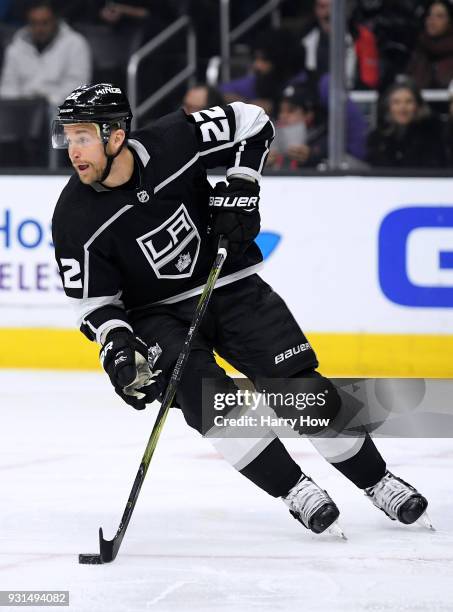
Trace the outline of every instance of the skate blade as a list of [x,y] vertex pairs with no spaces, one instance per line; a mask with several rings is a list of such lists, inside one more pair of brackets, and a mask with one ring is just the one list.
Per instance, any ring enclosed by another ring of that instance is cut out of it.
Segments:
[[423,527],[431,531],[436,531],[433,525],[432,524],[427,512],[424,512],[420,518],[416,521],[419,524]]
[[337,520],[327,529],[328,533],[345,541],[347,541],[347,537],[345,535],[338,522],[338,520]]

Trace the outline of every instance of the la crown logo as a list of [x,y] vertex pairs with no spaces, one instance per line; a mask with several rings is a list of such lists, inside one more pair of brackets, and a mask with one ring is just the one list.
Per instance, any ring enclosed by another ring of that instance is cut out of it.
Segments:
[[147,191],[145,190],[141,190],[143,191],[137,192],[137,199],[138,199],[140,203],[146,203],[149,201],[150,197]]

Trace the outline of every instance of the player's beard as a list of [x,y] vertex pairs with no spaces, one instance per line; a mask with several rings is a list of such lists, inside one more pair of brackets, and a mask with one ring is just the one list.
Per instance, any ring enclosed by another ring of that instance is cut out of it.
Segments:
[[104,166],[94,163],[87,163],[82,165],[88,165],[88,169],[84,172],[80,172],[76,166],[77,173],[81,182],[85,184],[90,185],[97,182],[100,182],[106,167],[107,159],[103,165]]

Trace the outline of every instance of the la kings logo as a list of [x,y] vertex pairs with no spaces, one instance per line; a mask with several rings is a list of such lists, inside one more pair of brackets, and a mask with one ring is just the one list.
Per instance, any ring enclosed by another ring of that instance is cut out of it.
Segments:
[[167,279],[187,278],[192,275],[199,253],[201,240],[197,229],[189,215],[185,205],[181,204],[177,211],[159,227],[136,239],[139,245],[158,278]]

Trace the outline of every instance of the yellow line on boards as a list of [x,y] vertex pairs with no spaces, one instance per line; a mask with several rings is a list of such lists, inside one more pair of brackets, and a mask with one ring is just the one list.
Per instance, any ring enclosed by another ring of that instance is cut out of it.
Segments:
[[[320,333],[313,332],[307,335],[317,353],[320,364],[319,369],[322,373],[330,376],[361,377],[373,376],[396,377],[431,377],[448,378],[453,377],[453,335],[411,335],[387,334]],[[98,356],[99,348],[97,344],[89,342],[78,330],[35,328],[0,328],[0,368],[21,368],[75,370],[94,370],[100,368]],[[219,364],[231,374],[235,371],[219,357]]]

